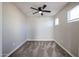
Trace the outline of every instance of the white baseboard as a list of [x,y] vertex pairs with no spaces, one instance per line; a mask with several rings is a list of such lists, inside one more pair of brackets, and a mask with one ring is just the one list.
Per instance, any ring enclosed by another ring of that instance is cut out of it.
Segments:
[[58,42],[55,40],[54,40],[60,47],[64,49],[67,53],[73,57],[76,57],[71,53],[63,46]]
[[8,54],[4,57],[6,57],[10,56],[10,55],[23,45],[26,41],[54,41],[62,48],[70,55],[73,57],[75,57],[75,56],[62,46],[60,43],[53,39],[46,39],[48,40],[40,39],[35,39],[31,40],[33,39],[30,39],[26,40],[23,42],[12,51]]
[[23,45],[26,41],[55,41],[52,39],[44,39],[46,40],[42,39],[27,39],[23,42],[13,50],[8,54],[4,57],[6,57],[10,56],[10,55]]
[[27,39],[19,45],[13,50],[8,54],[4,57],[8,57],[9,56],[19,48],[26,42],[27,42]]
[[27,41],[54,41],[54,39],[27,39]]

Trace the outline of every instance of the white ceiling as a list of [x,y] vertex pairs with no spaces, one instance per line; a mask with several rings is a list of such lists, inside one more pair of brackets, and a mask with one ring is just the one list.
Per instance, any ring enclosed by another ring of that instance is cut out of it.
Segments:
[[44,9],[52,11],[51,13],[44,13],[44,16],[53,16],[54,15],[64,7],[68,2],[17,2],[15,3],[14,3],[20,10],[28,16],[40,16],[40,14],[38,13],[34,15],[32,14],[36,11],[29,8],[32,7],[33,7],[37,8],[44,5],[45,4],[48,6]]

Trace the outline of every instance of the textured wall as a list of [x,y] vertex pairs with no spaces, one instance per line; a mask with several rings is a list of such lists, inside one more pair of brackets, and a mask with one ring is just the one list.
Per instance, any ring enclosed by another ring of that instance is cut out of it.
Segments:
[[78,4],[79,4],[77,1],[77,3],[73,2],[75,3],[71,3],[69,4],[57,14],[54,16],[59,18],[59,25],[54,27],[56,28],[54,29],[55,31],[54,36],[55,34],[55,40],[57,41],[65,48],[75,56],[78,56],[78,48],[79,34],[79,21],[73,22],[68,23],[67,20],[67,11],[69,10]]
[[2,54],[2,3],[0,1],[0,57]]

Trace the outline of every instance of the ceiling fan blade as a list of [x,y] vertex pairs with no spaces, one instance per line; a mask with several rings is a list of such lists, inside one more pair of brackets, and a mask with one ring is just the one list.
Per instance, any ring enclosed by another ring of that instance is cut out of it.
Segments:
[[40,14],[43,16],[43,13]]
[[31,7],[31,9],[38,10],[38,9]]
[[32,13],[35,14],[39,12],[34,12],[36,13]]
[[47,7],[47,5],[43,5],[42,9],[43,7],[43,9]]
[[44,12],[49,12],[50,13],[52,11],[45,10],[41,10]]

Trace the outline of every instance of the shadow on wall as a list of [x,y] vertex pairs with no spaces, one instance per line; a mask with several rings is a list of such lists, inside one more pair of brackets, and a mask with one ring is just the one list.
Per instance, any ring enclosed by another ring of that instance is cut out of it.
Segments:
[[[78,52],[79,45],[78,47],[79,43],[78,45],[79,39],[79,20],[69,22],[68,19],[68,14],[67,14],[69,10],[74,9],[72,8],[78,5],[79,5],[79,2],[72,2],[74,3],[69,3],[63,10],[56,15],[54,16],[57,18],[59,18],[59,25],[55,25],[55,30],[54,28],[55,33],[54,31],[55,36],[55,40],[61,44],[68,52],[75,56],[79,56],[78,55],[79,50]],[[77,10],[76,12],[78,13]]]

